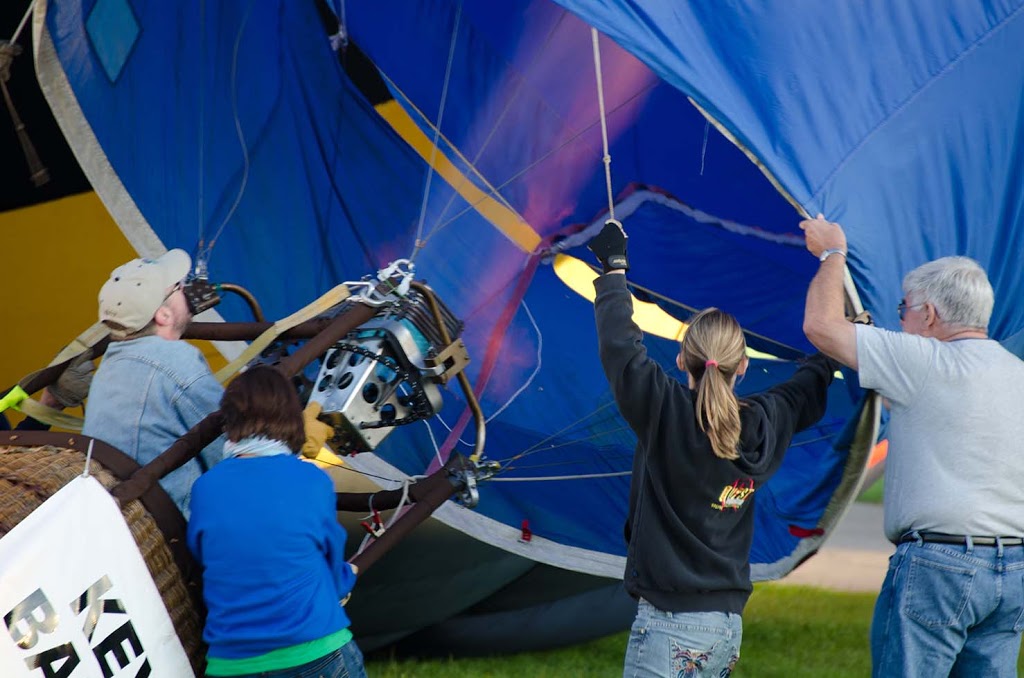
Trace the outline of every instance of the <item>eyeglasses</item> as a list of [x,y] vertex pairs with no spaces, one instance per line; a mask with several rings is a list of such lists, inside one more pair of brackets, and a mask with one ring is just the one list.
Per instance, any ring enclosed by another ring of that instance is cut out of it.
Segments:
[[179,290],[183,289],[184,285],[184,281],[179,281],[170,289],[164,298],[164,303]]
[[905,299],[901,299],[897,307],[898,315],[900,321],[903,321],[905,316],[906,311],[921,308],[926,305],[927,302],[913,305],[908,305]]

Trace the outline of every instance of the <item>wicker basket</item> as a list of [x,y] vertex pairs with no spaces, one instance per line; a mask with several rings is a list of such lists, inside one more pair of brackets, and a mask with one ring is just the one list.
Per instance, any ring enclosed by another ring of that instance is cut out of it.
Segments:
[[[0,538],[61,488],[82,472],[86,457],[80,450],[51,445],[17,446],[15,442],[18,436],[12,435],[13,440],[0,441]],[[201,676],[205,663],[205,648],[202,642],[202,612],[166,538],[154,518],[139,499],[124,505],[122,512],[159,592],[179,638],[197,674]],[[121,481],[94,457],[90,462],[90,472],[108,491]],[[180,539],[181,535],[170,538],[172,542]],[[63,434],[48,434],[59,438]]]

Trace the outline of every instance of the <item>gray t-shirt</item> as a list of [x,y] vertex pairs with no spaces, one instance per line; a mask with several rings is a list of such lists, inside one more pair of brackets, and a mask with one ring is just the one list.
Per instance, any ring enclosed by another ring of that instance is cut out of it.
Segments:
[[863,325],[856,326],[858,370],[861,386],[873,389],[888,400],[892,411],[888,430],[889,450],[885,471],[884,527],[886,536],[895,543],[904,533],[914,530],[977,536],[1024,536],[1024,363],[992,339],[966,339],[947,342]]

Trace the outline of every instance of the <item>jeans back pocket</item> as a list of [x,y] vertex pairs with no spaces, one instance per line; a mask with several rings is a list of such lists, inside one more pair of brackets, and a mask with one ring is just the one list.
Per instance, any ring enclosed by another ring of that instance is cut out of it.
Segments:
[[926,626],[933,628],[949,627],[957,624],[968,603],[976,574],[976,568],[939,562],[917,555],[913,555],[910,562],[903,599],[902,610],[907,616]]

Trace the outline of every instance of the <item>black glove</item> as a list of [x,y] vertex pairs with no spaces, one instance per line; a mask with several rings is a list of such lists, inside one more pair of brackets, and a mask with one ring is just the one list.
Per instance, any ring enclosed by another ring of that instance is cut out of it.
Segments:
[[629,271],[629,266],[627,256],[627,242],[628,238],[621,224],[615,220],[608,220],[599,234],[592,238],[588,244],[588,248],[593,252],[600,262],[605,273],[617,270]]

